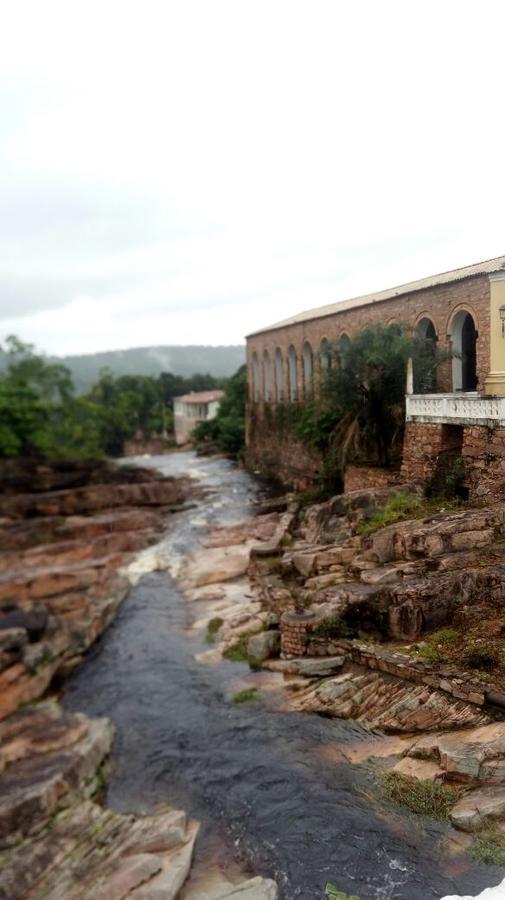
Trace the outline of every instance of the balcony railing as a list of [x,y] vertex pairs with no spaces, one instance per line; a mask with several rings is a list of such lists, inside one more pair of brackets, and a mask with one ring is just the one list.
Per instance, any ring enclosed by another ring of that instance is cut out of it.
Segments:
[[460,392],[452,394],[406,394],[406,420],[412,422],[491,425],[489,426],[505,425],[505,397],[484,397],[477,392],[465,393]]

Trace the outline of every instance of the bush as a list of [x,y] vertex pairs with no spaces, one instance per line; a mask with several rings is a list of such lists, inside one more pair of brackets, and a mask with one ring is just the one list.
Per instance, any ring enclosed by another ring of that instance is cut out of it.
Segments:
[[500,653],[498,649],[491,644],[486,642],[476,642],[467,649],[464,658],[464,662],[471,668],[489,670],[500,666]]
[[462,795],[464,789],[452,786],[438,785],[426,780],[420,780],[394,772],[388,772],[383,777],[382,784],[384,797],[388,800],[405,806],[417,814],[430,816],[437,819],[447,819],[450,809]]
[[398,494],[389,499],[383,509],[377,510],[367,519],[360,523],[358,527],[358,531],[362,536],[366,536],[385,527],[410,518],[420,513],[423,509],[423,504],[418,496],[407,494]]
[[473,858],[484,863],[494,865],[505,866],[505,835],[492,829],[485,829],[476,835],[475,842],[470,851]]
[[254,687],[248,688],[238,692],[231,698],[234,704],[242,704],[248,702],[253,702],[258,701],[260,697],[258,689]]

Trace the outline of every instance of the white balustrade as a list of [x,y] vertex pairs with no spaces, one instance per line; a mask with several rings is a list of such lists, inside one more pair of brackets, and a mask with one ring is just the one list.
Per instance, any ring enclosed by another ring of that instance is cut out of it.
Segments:
[[505,425],[505,397],[484,397],[476,392],[470,393],[440,394],[406,394],[406,420],[413,422],[468,424],[485,424]]

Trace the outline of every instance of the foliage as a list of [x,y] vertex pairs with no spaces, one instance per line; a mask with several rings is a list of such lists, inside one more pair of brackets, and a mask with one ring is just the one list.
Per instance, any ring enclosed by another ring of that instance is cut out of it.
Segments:
[[193,431],[193,437],[196,442],[205,445],[209,448],[214,448],[233,457],[239,456],[245,444],[245,408],[247,392],[246,367],[242,366],[226,385],[224,396],[221,401],[216,417],[209,421],[199,423]]
[[327,896],[328,900],[360,900],[356,895],[349,895],[339,890],[331,883],[327,883],[325,887],[325,893]]
[[398,773],[388,772],[383,775],[382,782],[383,794],[387,800],[403,805],[417,814],[430,816],[437,819],[447,819],[451,808],[462,795],[465,789],[447,785],[438,785],[426,780],[421,780]]
[[336,411],[338,421],[332,432],[331,442],[339,447],[342,467],[350,453],[358,458],[376,461],[382,466],[388,466],[401,450],[404,425],[404,402],[407,362],[411,358],[419,380],[432,379],[434,370],[445,357],[431,343],[410,334],[406,328],[396,324],[388,326],[378,324],[364,329],[353,338],[341,343],[332,350],[335,364],[327,369],[322,386],[323,401]]
[[424,508],[422,502],[417,496],[409,494],[399,494],[390,498],[387,502],[384,508],[375,510],[370,517],[359,524],[358,529],[359,533],[364,536],[371,534],[378,530],[385,527],[410,518],[420,512]]
[[70,373],[66,367],[35,353],[32,345],[23,343],[12,335],[0,349],[2,368],[0,375],[0,457],[24,455],[51,458],[89,458],[104,455],[116,456],[122,454],[125,441],[140,432],[146,439],[155,434],[168,435],[173,429],[173,415],[170,405],[174,395],[220,386],[223,382],[208,375],[196,374],[187,379],[164,372],[158,377],[128,374],[117,376],[107,369],[102,370],[98,380],[87,395],[76,397]]
[[211,644],[215,642],[217,633],[225,621],[219,617],[214,617],[208,622],[207,626],[207,630],[205,639],[207,643]]
[[498,649],[490,643],[485,641],[474,641],[465,652],[464,659],[465,664],[471,668],[489,670],[493,669],[499,666],[501,661],[501,655]]
[[454,642],[458,640],[460,636],[456,630],[451,628],[441,628],[431,634],[426,640],[425,644],[419,648],[419,655],[426,659],[435,662],[443,662],[448,660],[448,656],[447,651]]
[[233,704],[242,704],[248,702],[253,702],[258,701],[260,697],[259,690],[255,687],[251,687],[240,691],[233,695],[232,700]]
[[353,637],[356,635],[355,630],[349,626],[344,616],[334,616],[319,623],[308,635],[308,639],[321,638],[331,640],[336,638]]
[[470,851],[473,858],[481,862],[494,865],[505,866],[505,834],[491,828],[487,828],[477,833],[474,843]]

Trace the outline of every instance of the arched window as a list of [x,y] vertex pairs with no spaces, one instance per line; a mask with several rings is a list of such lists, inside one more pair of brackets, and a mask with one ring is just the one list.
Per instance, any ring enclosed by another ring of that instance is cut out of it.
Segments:
[[253,402],[258,402],[260,398],[260,394],[259,363],[257,354],[254,351],[252,358],[252,375],[253,397]]
[[297,385],[298,372],[297,357],[295,348],[291,345],[288,351],[288,362],[289,384],[289,398],[292,403],[298,399],[298,383]]
[[341,367],[344,364],[346,352],[351,342],[350,337],[344,332],[340,337],[338,341],[338,347],[337,351],[338,357],[338,362]]
[[271,368],[269,352],[266,349],[263,354],[263,374],[264,394],[264,398],[265,402],[271,402]]
[[420,343],[419,349],[422,360],[422,364],[421,371],[414,371],[414,393],[430,393],[436,391],[436,378],[435,353],[437,337],[435,327],[431,319],[427,316],[423,316],[415,327],[414,336]]
[[474,320],[471,314],[465,310],[459,310],[452,320],[450,327],[450,334],[453,354],[452,363],[453,391],[475,391],[477,386],[476,359],[476,347],[477,333]]
[[329,340],[324,337],[321,341],[319,351],[320,368],[322,373],[326,372],[331,366],[331,352]]
[[275,370],[276,392],[276,398],[279,403],[283,402],[284,398],[284,377],[283,362],[281,350],[277,347],[275,354]]
[[311,398],[313,391],[313,355],[311,346],[309,342],[305,340],[302,351],[303,361],[304,394],[306,398]]

